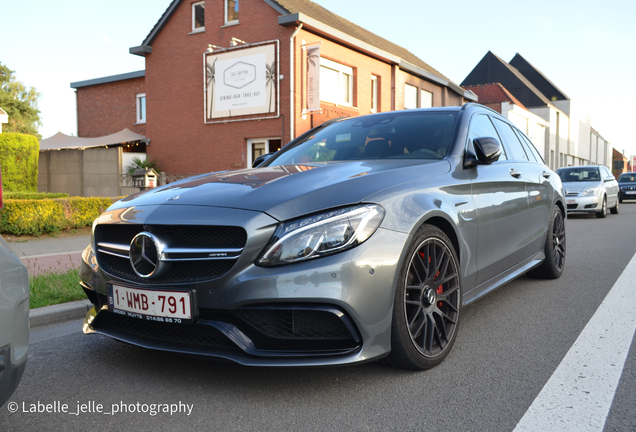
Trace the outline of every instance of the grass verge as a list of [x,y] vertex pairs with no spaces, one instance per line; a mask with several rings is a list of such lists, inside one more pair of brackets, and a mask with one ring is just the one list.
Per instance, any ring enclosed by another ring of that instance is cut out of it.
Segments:
[[79,269],[72,269],[64,273],[44,272],[38,275],[29,277],[31,293],[30,294],[30,308],[33,309],[46,306],[86,299],[86,296],[79,284]]

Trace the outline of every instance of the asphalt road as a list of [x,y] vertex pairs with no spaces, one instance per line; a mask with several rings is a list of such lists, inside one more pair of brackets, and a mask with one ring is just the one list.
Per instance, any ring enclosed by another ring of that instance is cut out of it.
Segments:
[[[341,368],[253,368],[146,350],[121,343],[100,335],[83,336],[77,322],[33,331],[25,376],[11,401],[0,410],[0,430],[14,431],[51,430],[129,430],[144,431],[182,430],[255,431],[340,430],[513,431],[571,349],[636,252],[636,202],[622,204],[620,214],[598,219],[593,216],[569,216],[567,223],[567,266],[564,276],[555,282],[522,277],[464,309],[458,339],[450,356],[437,368],[424,372],[403,371],[375,363]],[[599,423],[607,431],[636,431],[636,350],[633,337],[621,348],[627,356],[617,389],[602,381],[592,385],[609,389],[614,396],[606,417],[578,425],[576,430],[599,430]],[[572,407],[543,406],[543,410],[567,413]],[[579,352],[593,364],[598,352]],[[609,314],[620,323],[624,321],[619,309]],[[601,371],[621,364],[592,366]],[[574,430],[556,423],[554,430]],[[530,426],[529,430],[542,430],[541,425]]]

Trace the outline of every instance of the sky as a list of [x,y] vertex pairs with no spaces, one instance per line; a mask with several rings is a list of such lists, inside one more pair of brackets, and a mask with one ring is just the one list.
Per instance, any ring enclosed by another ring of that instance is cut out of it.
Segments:
[[[636,121],[632,109],[636,94],[633,86],[636,67],[636,1],[632,0],[550,0],[435,1],[407,0],[391,2],[384,0],[315,0],[323,7],[410,51],[459,85],[489,50],[507,62],[518,53],[541,71],[574,102],[590,114],[592,126],[620,152],[636,156],[636,136],[632,126]],[[18,80],[42,93],[39,106],[43,123],[39,131],[45,139],[60,131],[69,135],[77,133],[75,94],[69,83],[145,69],[144,58],[130,54],[128,48],[140,45],[172,0],[110,0],[106,1],[64,0],[32,0],[28,2],[4,1],[0,9],[2,16],[2,36],[0,40],[0,62],[14,71]]]

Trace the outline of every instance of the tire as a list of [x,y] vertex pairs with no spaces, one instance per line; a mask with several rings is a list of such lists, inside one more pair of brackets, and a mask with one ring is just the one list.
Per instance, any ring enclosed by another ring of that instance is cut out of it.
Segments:
[[555,206],[547,234],[544,248],[545,258],[543,262],[537,267],[531,270],[528,274],[532,277],[544,279],[558,279],[562,274],[564,269],[566,254],[566,240],[565,223],[562,211],[558,206]]
[[457,254],[448,238],[439,228],[429,225],[423,225],[416,234],[409,248],[406,261],[401,269],[396,290],[392,321],[391,350],[386,363],[407,369],[422,370],[429,369],[439,364],[447,357],[456,339],[461,309],[461,281]]
[[605,218],[607,214],[607,198],[604,196],[602,204],[602,208],[601,211],[596,213],[596,217],[599,218]]
[[611,215],[612,214],[618,214],[619,212],[619,202],[620,202],[617,198],[616,205],[612,208],[610,208]]

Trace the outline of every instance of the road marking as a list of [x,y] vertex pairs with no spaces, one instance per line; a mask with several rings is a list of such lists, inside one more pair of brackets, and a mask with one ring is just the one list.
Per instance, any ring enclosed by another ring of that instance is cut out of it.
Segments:
[[515,428],[515,431],[602,431],[610,409],[636,329],[636,254],[627,266],[553,374]]

